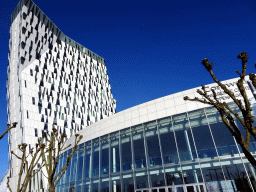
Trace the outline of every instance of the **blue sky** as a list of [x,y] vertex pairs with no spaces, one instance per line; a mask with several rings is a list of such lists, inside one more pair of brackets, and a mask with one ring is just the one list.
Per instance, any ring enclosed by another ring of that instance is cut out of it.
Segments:
[[[51,19],[64,34],[99,55],[105,59],[113,95],[117,102],[117,112],[157,98],[213,82],[210,76],[201,64],[202,59],[207,57],[214,65],[214,71],[219,80],[224,80],[237,77],[235,70],[241,70],[241,61],[236,58],[240,52],[246,51],[249,55],[248,72],[256,72],[254,65],[256,58],[255,52],[256,48],[256,19],[256,1],[250,0],[175,0],[160,0],[156,1],[148,0],[131,0],[127,1],[113,0],[45,0],[34,0],[40,9]],[[0,134],[5,130],[7,121],[6,83],[7,75],[9,33],[10,17],[19,0],[1,0],[0,5],[0,67]],[[8,155],[7,136],[0,141],[0,180],[8,167]]]

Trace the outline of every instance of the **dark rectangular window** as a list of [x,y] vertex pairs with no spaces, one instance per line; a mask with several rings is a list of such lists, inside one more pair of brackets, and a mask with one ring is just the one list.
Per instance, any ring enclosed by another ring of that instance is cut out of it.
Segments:
[[20,63],[23,64],[24,64],[25,60],[25,58],[24,57],[20,57]]
[[30,69],[30,75],[33,76],[33,71],[34,70]]
[[25,81],[25,88],[26,86],[26,79]]
[[35,97],[32,97],[32,102],[34,106],[35,104]]
[[26,45],[26,43],[22,41],[21,44],[21,48],[24,49]]
[[35,127],[35,137],[38,137],[37,127],[36,129]]
[[25,33],[27,29],[24,27],[22,27],[22,34],[26,34]]
[[29,114],[27,109],[27,119],[29,119]]

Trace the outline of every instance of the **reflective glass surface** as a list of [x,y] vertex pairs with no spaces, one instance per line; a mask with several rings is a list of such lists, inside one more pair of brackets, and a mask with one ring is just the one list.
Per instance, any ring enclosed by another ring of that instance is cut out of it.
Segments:
[[[256,188],[256,171],[243,156],[240,146],[236,142],[222,120],[215,108],[208,108],[206,109],[201,109],[158,119],[114,132],[86,142],[79,146],[80,149],[87,148],[85,151],[79,151],[75,153],[65,173],[58,184],[57,191],[79,191],[90,192],[103,191],[117,192],[122,191],[126,192],[143,191],[148,191],[152,188],[156,191],[164,191],[165,186],[167,191],[181,191],[185,190],[190,191],[251,191]],[[60,155],[60,163],[57,170],[64,165],[71,150],[69,150]],[[249,148],[254,155],[256,151],[256,141],[252,139]],[[239,120],[235,119],[236,124],[243,134],[245,134],[242,126]],[[252,114],[256,114],[256,108],[254,104],[252,107]],[[242,116],[238,109],[234,108],[235,112]],[[234,107],[233,103],[228,105]]]

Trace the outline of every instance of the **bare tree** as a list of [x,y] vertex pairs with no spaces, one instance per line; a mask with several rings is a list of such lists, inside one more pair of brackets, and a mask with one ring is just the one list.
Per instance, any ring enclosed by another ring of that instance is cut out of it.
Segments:
[[[26,155],[26,152],[27,144],[25,143],[18,145],[18,149],[22,152],[22,156],[20,157],[17,155],[12,151],[11,152],[17,159],[21,160],[21,162],[19,170],[17,188],[17,192],[25,192],[29,183],[30,182],[32,177],[36,175],[42,168],[44,166],[43,162],[35,171],[36,166],[37,166],[39,161],[41,158],[41,148],[45,148],[44,147],[43,145],[39,146],[40,145],[36,144],[35,154],[33,148],[30,150],[28,155]],[[12,192],[11,188],[9,184],[10,177],[7,177],[8,181],[7,182],[7,188]],[[38,138],[38,143],[40,143],[40,138]],[[30,157],[31,159],[31,160],[29,159]]]
[[[58,137],[58,132],[56,128],[52,128],[53,131],[51,135],[47,132],[44,132],[43,135],[48,143],[47,147],[41,147],[41,151],[43,158],[47,175],[43,175],[47,178],[48,182],[48,191],[51,192],[55,192],[55,189],[58,183],[65,172],[73,155],[75,151],[86,150],[88,150],[86,148],[82,149],[76,149],[77,146],[83,137],[82,135],[76,134],[75,136],[75,140],[74,145],[70,154],[67,158],[65,164],[58,173],[56,173],[58,164],[59,162],[59,157],[60,153],[70,147],[71,147],[71,144],[65,147],[64,148],[66,141],[66,135],[67,134],[63,133],[59,136]],[[46,154],[49,154],[48,158],[46,158]],[[46,145],[44,143],[40,145],[42,146]]]
[[13,122],[11,128],[9,123],[8,125],[7,123],[7,127],[4,133],[0,135],[0,140],[3,138],[6,133],[8,133],[9,130],[16,127],[17,123],[18,122],[14,122],[14,124]]
[[[233,92],[231,91],[223,84],[217,79],[212,70],[213,64],[208,62],[208,58],[203,59],[202,63],[213,79],[219,86],[234,102],[238,107],[242,113],[242,118],[228,106],[226,102],[220,102],[217,97],[215,90],[211,89],[213,95],[213,99],[208,95],[204,85],[200,86],[202,90],[198,89],[197,92],[199,94],[204,98],[202,99],[196,97],[192,99],[187,96],[184,97],[184,100],[196,101],[213,106],[217,109],[224,123],[241,147],[243,152],[248,160],[253,166],[256,170],[256,161],[252,155],[249,149],[250,139],[252,135],[256,140],[256,129],[253,125],[254,120],[251,111],[252,111],[250,102],[249,101],[243,84],[246,74],[246,62],[248,61],[248,57],[246,52],[242,52],[236,57],[242,60],[242,73],[236,70],[240,77],[236,84],[242,97],[242,100],[236,98]],[[244,137],[235,123],[233,116],[238,119],[241,124],[246,131],[246,139]],[[250,72],[249,77],[253,85],[256,89],[256,78],[254,74]]]

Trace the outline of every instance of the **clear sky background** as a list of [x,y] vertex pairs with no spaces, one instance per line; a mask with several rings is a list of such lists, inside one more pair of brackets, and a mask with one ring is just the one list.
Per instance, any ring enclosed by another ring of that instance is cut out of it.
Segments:
[[[117,112],[155,99],[205,84],[214,83],[210,76],[201,64],[202,58],[208,58],[214,65],[214,71],[217,77],[221,80],[239,77],[235,70],[242,70],[241,61],[236,58],[240,52],[246,51],[249,55],[248,72],[256,72],[254,65],[256,61],[256,0],[150,0],[45,0],[34,0],[40,9],[50,18],[63,33],[69,37],[105,59],[113,95],[117,102]],[[6,84],[7,74],[8,52],[10,17],[19,0],[0,0],[0,106],[0,133],[5,131],[7,120]],[[8,168],[8,151],[7,136],[0,141],[0,181]]]

